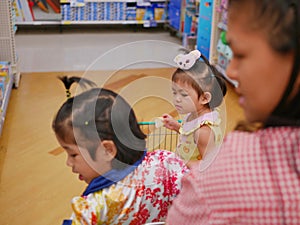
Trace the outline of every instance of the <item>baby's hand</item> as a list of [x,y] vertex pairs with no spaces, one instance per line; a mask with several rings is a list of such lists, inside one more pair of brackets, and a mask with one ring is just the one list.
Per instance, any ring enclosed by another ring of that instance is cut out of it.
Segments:
[[173,117],[168,114],[163,114],[162,116],[162,120],[165,127],[172,130],[179,132],[180,126],[179,122],[173,118]]

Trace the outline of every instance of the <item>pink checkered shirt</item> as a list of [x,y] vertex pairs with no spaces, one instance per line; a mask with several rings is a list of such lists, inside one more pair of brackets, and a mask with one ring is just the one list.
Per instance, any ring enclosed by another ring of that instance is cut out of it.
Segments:
[[236,131],[228,135],[224,141],[222,146],[218,153],[208,168],[204,170],[200,171],[199,166],[192,168],[190,173],[185,176],[182,181],[183,188],[180,193],[174,201],[168,213],[167,224],[171,225],[214,224],[224,224],[228,225],[237,224],[250,224],[259,225],[263,224],[267,225],[274,224],[300,224],[300,128],[282,127],[276,128],[269,128],[253,133],[240,132]]

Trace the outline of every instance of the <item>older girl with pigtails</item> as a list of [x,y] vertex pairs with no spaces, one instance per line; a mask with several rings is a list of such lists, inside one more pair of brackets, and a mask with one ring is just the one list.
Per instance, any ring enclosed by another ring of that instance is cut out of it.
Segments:
[[187,169],[184,163],[173,153],[167,151],[159,150],[152,152],[147,152],[145,140],[146,136],[140,128],[133,110],[123,97],[110,90],[102,88],[93,88],[71,98],[69,89],[74,82],[90,86],[94,84],[84,78],[72,77],[64,77],[60,79],[64,82],[67,92],[68,98],[62,105],[54,118],[52,126],[59,144],[64,148],[67,154],[67,164],[81,181],[85,181],[88,185],[82,195],[72,198],[72,205],[73,213],[70,219],[64,221],[64,225],[71,224],[75,225],[84,224],[142,224],[151,222],[164,221],[168,210],[173,200],[179,192],[181,187],[181,179]]

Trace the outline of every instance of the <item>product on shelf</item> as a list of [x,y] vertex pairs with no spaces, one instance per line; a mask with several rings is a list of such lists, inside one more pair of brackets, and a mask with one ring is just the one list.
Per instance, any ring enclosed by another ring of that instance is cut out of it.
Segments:
[[18,11],[21,16],[17,18],[17,21],[33,21],[34,19],[34,17],[30,8],[31,8],[31,3],[26,0],[15,0],[15,4],[13,4],[13,7],[15,7],[15,11]]
[[164,3],[155,3],[153,4],[154,12],[154,20],[158,21],[163,20],[167,19],[166,18],[166,13],[165,8],[166,10],[166,4]]
[[60,4],[59,0],[46,0],[47,3],[55,13],[59,14],[60,12]]
[[[0,107],[2,105],[4,97],[5,90],[5,86],[4,83],[0,82]],[[2,109],[0,112],[0,118],[1,116]]]
[[226,39],[227,27],[227,8],[228,0],[220,0],[220,5],[218,9],[217,8],[217,13],[219,13],[220,17],[219,22],[218,20],[217,27],[219,36],[217,38],[217,44],[216,48],[217,54],[217,64],[216,66],[219,71],[223,74],[227,81],[229,81],[232,85],[237,86],[238,82],[229,78],[226,73],[226,69],[228,66],[233,56],[232,50],[231,49],[228,44]]
[[226,70],[226,68],[228,65],[233,55],[232,51],[228,45],[227,41],[226,40],[226,31],[222,31],[220,35],[220,37],[218,41],[217,47],[218,57],[218,65],[223,68],[222,69]]
[[[6,95],[9,84],[10,78],[12,71],[11,65],[10,62],[2,61],[0,61],[0,119],[0,123],[3,119],[2,117],[5,112],[5,106],[3,105],[6,98],[10,97]],[[0,124],[0,131],[1,129],[1,122]]]
[[182,4],[181,0],[170,0],[170,2],[168,8],[169,24],[171,27],[172,28],[178,31],[180,31],[181,12],[181,4]]
[[5,84],[8,83],[10,74],[12,73],[11,65],[10,62],[2,61],[0,61],[0,82]]
[[197,48],[196,42],[197,42],[197,34],[199,15],[199,1],[191,0],[185,0],[185,10],[183,10],[184,15],[182,17],[184,18],[182,30],[183,30],[182,37],[182,44],[184,48],[191,50],[193,50]]
[[227,30],[227,10],[228,0],[221,0],[220,5],[220,6],[217,10],[221,15],[221,19],[219,25],[221,29],[226,30]]
[[[0,135],[1,135],[6,113],[7,108],[13,84],[14,83],[17,88],[19,82],[13,83],[13,76],[18,79],[20,75],[18,68],[18,64],[17,57],[15,49],[15,32],[16,30],[15,21],[19,15],[16,14],[20,12],[15,12],[14,3],[19,0],[10,1],[6,0],[4,1],[0,1],[0,19],[1,23],[0,30],[0,65]],[[14,68],[14,73],[12,72]]]

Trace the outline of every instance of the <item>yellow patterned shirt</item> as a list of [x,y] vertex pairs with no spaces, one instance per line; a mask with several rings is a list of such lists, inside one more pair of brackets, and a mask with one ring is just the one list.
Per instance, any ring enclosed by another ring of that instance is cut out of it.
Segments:
[[217,147],[221,143],[223,136],[222,131],[220,126],[221,124],[221,120],[219,112],[216,110],[205,114],[191,121],[186,121],[190,115],[190,113],[183,118],[182,125],[179,131],[180,134],[179,139],[179,143],[177,147],[176,152],[185,162],[192,160],[201,160],[201,156],[197,147],[197,143],[195,143],[194,133],[202,126],[206,125],[210,127],[214,134],[214,140]]

